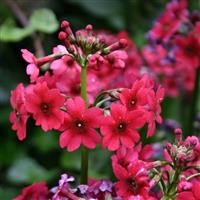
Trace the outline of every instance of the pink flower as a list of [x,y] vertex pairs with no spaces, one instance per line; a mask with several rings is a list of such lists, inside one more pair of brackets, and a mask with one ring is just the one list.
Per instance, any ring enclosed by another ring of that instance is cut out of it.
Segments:
[[25,61],[29,63],[26,69],[26,73],[31,76],[30,77],[31,82],[35,82],[36,81],[39,74],[39,69],[37,65],[36,59],[34,55],[32,53],[25,49],[21,49],[22,54],[22,58],[23,57]]
[[14,110],[14,111],[10,113],[10,121],[12,124],[12,129],[16,131],[17,131],[17,135],[19,140],[23,140],[26,136],[26,123],[29,116],[25,108],[24,102],[25,104],[24,91],[24,87],[22,83],[20,83],[13,92],[12,90],[11,92],[11,96],[10,101],[12,106]]
[[195,181],[192,185],[191,189],[189,189],[185,191],[180,192],[177,196],[176,199],[177,200],[200,200],[200,192],[199,187],[200,189],[200,183],[199,181]]
[[26,106],[27,111],[34,115],[33,116],[33,117],[36,121],[36,125],[41,125],[42,129],[46,131],[53,129],[58,129],[63,122],[64,120],[64,112],[60,110],[60,107],[64,105],[65,100],[64,96],[61,95],[58,89],[49,89],[46,82],[42,82],[44,83],[38,83],[34,85],[32,91],[31,91],[25,96],[26,100],[25,106]]
[[144,78],[140,80],[136,80],[132,86],[132,88],[130,89],[125,88],[119,96],[120,100],[121,100],[122,104],[126,106],[127,110],[131,111],[136,109],[141,108],[146,104],[147,104],[147,98],[149,91],[146,87],[145,89],[145,80]]
[[199,66],[200,62],[199,58],[200,46],[198,39],[199,38],[195,36],[195,33],[192,33],[191,31],[191,33],[187,35],[187,37],[180,36],[176,36],[175,41],[176,46],[177,44],[177,48],[175,54],[176,59],[182,63],[184,63],[189,66],[195,68],[196,68]]
[[148,129],[147,136],[150,137],[154,135],[156,126],[156,122],[160,124],[161,122],[162,124],[162,117],[160,115],[161,111],[161,107],[160,104],[162,101],[164,97],[164,88],[160,87],[159,86],[156,92],[152,91],[153,92],[149,94],[148,99],[149,109],[148,120]]
[[80,71],[80,66],[78,64],[71,56],[66,55],[64,56],[63,57],[52,62],[50,66],[50,69],[52,69],[54,74],[58,75],[62,74],[66,72],[71,76],[73,77],[76,72],[79,71]]
[[133,147],[135,142],[139,141],[140,136],[136,129],[141,127],[144,125],[145,121],[144,114],[143,116],[143,111],[139,110],[137,110],[129,112],[126,108],[125,106],[117,104],[112,104],[110,108],[111,115],[103,118],[102,121],[101,132],[103,136],[103,146],[108,148],[108,149],[112,151],[116,150],[120,147],[120,143],[121,144],[129,148]]
[[99,70],[100,69],[102,65],[108,65],[107,61],[104,59],[104,57],[99,54],[95,53],[97,54],[93,54],[90,58],[89,56],[89,60],[88,67],[89,67],[95,70]]
[[18,196],[13,199],[15,200],[29,200],[27,199],[34,200],[49,200],[49,194],[48,189],[46,185],[46,183],[42,182],[37,182],[39,183],[35,183],[29,186],[24,188],[22,191],[21,195]]
[[118,50],[114,51],[109,54],[108,54],[106,58],[112,67],[117,68],[124,68],[125,66],[126,58],[127,60],[128,56],[126,52],[122,50]]
[[101,139],[100,134],[99,136],[98,132],[94,129],[99,128],[100,124],[99,125],[99,120],[102,115],[101,109],[97,108],[91,108],[87,109],[85,103],[83,99],[77,96],[74,100],[70,98],[70,99],[67,100],[66,105],[67,113],[65,116],[65,120],[63,126],[60,128],[65,131],[60,135],[60,144],[61,148],[62,148],[66,147],[68,151],[73,151],[77,149],[82,144],[87,147],[87,148],[92,149],[96,147],[96,144],[100,143]]
[[149,178],[147,174],[147,171],[143,163],[137,160],[132,164],[128,166],[126,171],[121,168],[119,168],[117,164],[116,167],[114,164],[113,169],[115,175],[119,181],[115,184],[116,192],[117,194],[124,199],[128,199],[131,196],[141,196],[145,198],[143,199],[147,199],[148,193],[150,188],[149,182]]

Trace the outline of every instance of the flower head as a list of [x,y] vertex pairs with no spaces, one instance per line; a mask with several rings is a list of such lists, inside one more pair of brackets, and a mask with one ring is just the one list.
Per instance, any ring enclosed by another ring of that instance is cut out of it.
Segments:
[[17,135],[19,140],[23,140],[26,136],[26,123],[29,116],[29,114],[28,114],[24,104],[25,103],[24,92],[24,87],[22,83],[20,83],[16,88],[15,90],[11,91],[11,95],[10,100],[12,106],[14,110],[10,115],[10,121],[12,124],[12,129],[16,131],[17,131]]
[[44,83],[37,83],[37,84],[33,86],[32,91],[29,91],[25,97],[26,98],[26,102],[25,104],[27,111],[31,113],[36,121],[36,125],[41,125],[42,129],[46,131],[53,129],[58,129],[63,122],[64,120],[64,112],[60,110],[60,107],[64,105],[65,100],[64,96],[61,95],[58,89],[49,89],[46,82],[42,82]]
[[143,111],[139,110],[137,110],[129,112],[126,108],[125,106],[118,104],[112,104],[110,108],[111,115],[103,118],[102,121],[101,132],[103,136],[103,146],[108,148],[110,151],[116,150],[119,148],[121,144],[129,148],[133,147],[134,143],[138,142],[140,137],[139,134],[136,129],[141,127],[143,126],[145,122],[145,118],[143,114]]
[[88,148],[92,149],[96,147],[96,144],[100,143],[101,138],[100,136],[95,129],[100,127],[99,120],[102,115],[101,109],[97,108],[86,108],[86,105],[83,99],[77,96],[74,100],[70,98],[70,99],[67,100],[66,105],[67,114],[65,115],[65,119],[63,125],[61,129],[63,130],[62,134],[60,136],[60,145],[62,148],[66,147],[68,151],[73,151],[77,149],[82,144]]

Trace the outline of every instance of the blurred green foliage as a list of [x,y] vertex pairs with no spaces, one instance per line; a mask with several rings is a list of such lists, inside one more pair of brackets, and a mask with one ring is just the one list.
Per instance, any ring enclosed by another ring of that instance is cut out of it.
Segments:
[[[0,128],[1,132],[0,141],[0,199],[9,200],[18,193],[22,187],[35,181],[39,181],[43,180],[47,181],[50,187],[56,184],[59,177],[62,172],[69,172],[74,175],[79,175],[80,171],[80,152],[67,153],[66,151],[59,148],[58,140],[59,136],[56,132],[43,133],[40,128],[34,126],[34,122],[29,119],[28,126],[28,135],[26,140],[22,142],[18,141],[15,133],[11,130],[11,126],[9,122],[9,114],[11,110],[9,102],[10,91],[20,82],[26,83],[28,79],[25,73],[26,64],[22,59],[20,53],[20,48],[26,48],[34,52],[32,36],[33,33],[38,35],[43,43],[45,52],[48,54],[51,50],[52,46],[58,44],[57,34],[59,21],[66,19],[70,22],[75,30],[83,27],[87,24],[93,24],[95,29],[106,29],[115,32],[126,29],[139,47],[145,44],[145,34],[151,26],[152,23],[163,9],[167,0],[88,0],[61,0],[57,1],[51,0],[37,0],[33,1],[25,0],[14,0],[23,11],[28,20],[28,25],[24,28],[10,8],[5,4],[6,0],[0,1],[0,11],[1,15],[0,22],[0,118]],[[110,159],[109,160],[110,152],[99,148],[91,152],[90,161],[90,176],[97,178],[112,178]],[[176,100],[168,99],[164,102],[163,109],[164,117],[173,118],[181,121],[179,112],[181,103],[179,97]],[[190,0],[189,4],[191,9],[200,9],[200,0]]]

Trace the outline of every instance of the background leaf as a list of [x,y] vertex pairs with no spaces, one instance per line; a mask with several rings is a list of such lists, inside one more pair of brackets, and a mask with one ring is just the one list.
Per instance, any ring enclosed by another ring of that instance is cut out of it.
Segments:
[[0,27],[0,40],[4,42],[15,42],[19,41],[28,36],[32,34],[33,30],[31,27],[21,28],[16,27],[14,20],[10,19],[7,19]]
[[30,158],[26,157],[25,157],[15,161],[14,163],[8,171],[7,177],[10,182],[17,183],[31,183],[39,181],[46,181],[50,179],[51,179],[51,177],[55,175],[55,171],[48,171],[37,163],[36,161]]
[[46,8],[42,8],[34,11],[30,18],[30,22],[29,27],[38,31],[40,31],[46,33],[52,33],[56,31],[58,29],[59,25],[55,15],[51,10]]

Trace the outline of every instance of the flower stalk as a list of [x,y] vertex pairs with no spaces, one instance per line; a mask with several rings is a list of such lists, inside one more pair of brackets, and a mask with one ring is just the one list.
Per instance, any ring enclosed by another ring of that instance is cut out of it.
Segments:
[[[87,184],[88,174],[88,157],[89,152],[87,148],[83,146],[82,145],[81,152],[81,184]],[[81,96],[84,100],[86,103],[86,105],[88,105],[87,90],[87,68],[86,66],[82,66],[81,71]]]

